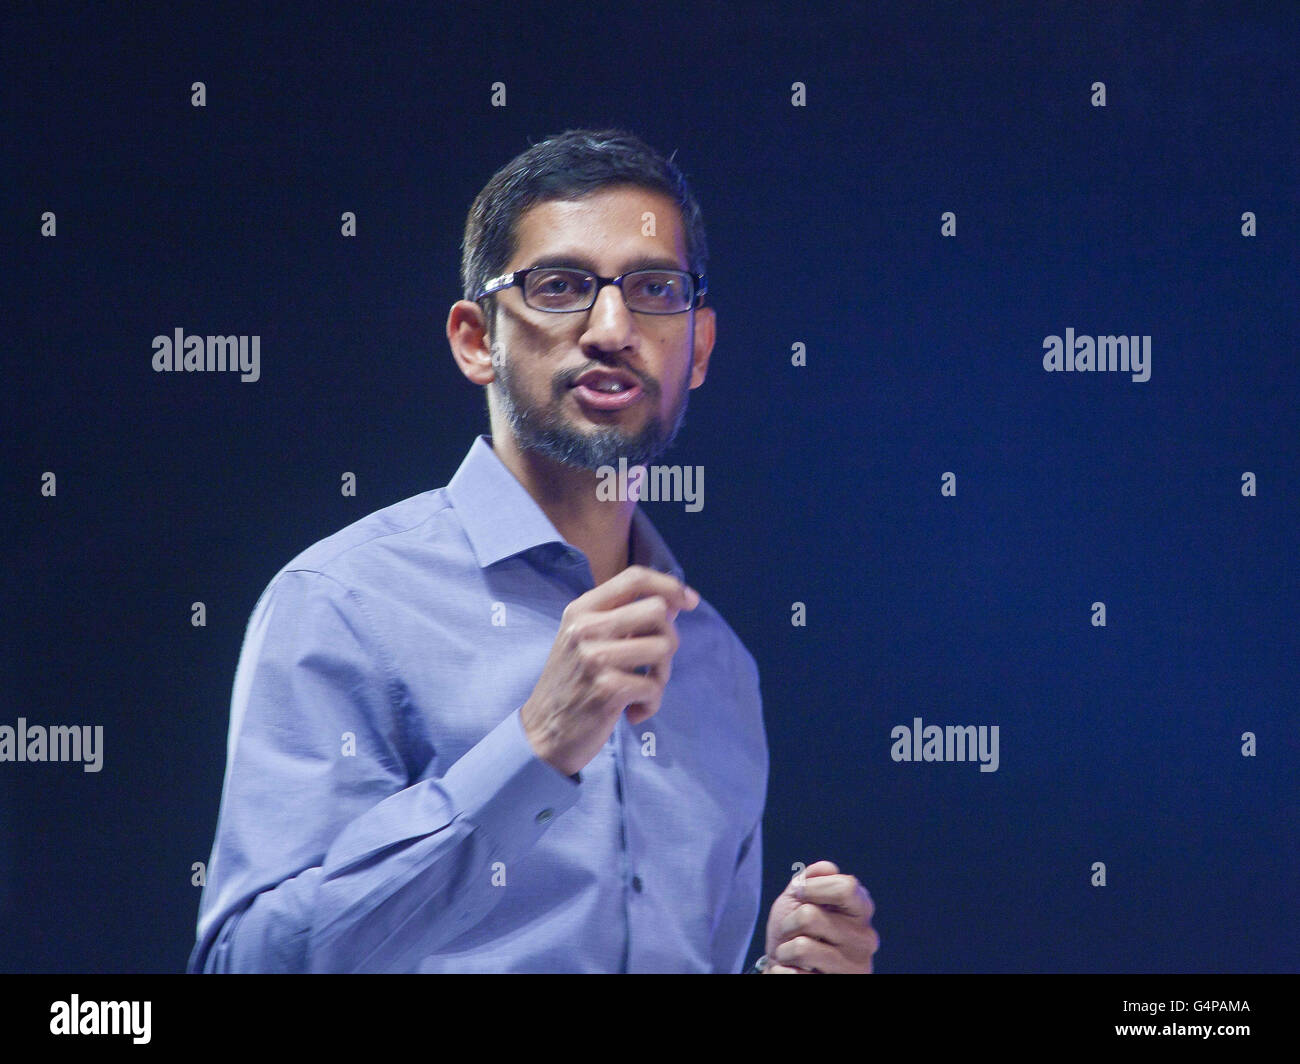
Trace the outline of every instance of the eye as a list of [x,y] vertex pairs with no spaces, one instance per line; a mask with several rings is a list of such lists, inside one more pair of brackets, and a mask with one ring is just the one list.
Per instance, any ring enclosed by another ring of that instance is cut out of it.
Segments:
[[588,295],[592,281],[591,276],[580,270],[564,268],[538,269],[529,274],[526,283],[526,298],[545,308],[564,308],[581,303]]
[[634,279],[633,289],[637,295],[654,300],[662,300],[671,294],[674,288],[675,280],[672,276],[661,273],[638,274]]

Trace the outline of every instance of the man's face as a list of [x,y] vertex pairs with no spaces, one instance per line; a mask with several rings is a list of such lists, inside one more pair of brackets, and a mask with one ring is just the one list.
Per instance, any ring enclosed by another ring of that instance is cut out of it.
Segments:
[[[527,306],[518,286],[499,292],[491,358],[496,375],[488,390],[494,424],[503,418],[520,448],[571,466],[594,470],[624,457],[630,465],[650,463],[667,449],[684,421],[689,390],[703,382],[713,338],[711,308],[667,316],[629,312],[619,288],[611,285],[601,289],[591,310],[552,314]],[[610,278],[632,269],[654,267],[688,270],[680,212],[672,200],[657,191],[622,184],[597,191],[578,200],[555,200],[534,205],[518,219],[516,252],[502,274],[541,264],[576,266]],[[619,399],[602,398],[576,382],[597,387],[611,376],[621,376],[634,386]],[[697,338],[696,316],[710,318]],[[654,235],[644,235],[651,229],[645,212],[652,212]]]

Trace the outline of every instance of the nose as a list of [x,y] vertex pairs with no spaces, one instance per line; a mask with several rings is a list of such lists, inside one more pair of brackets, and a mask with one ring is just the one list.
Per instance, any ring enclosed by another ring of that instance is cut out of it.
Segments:
[[633,317],[626,305],[621,289],[615,284],[602,285],[595,302],[589,311],[583,341],[606,350],[622,350],[630,345],[634,328]]

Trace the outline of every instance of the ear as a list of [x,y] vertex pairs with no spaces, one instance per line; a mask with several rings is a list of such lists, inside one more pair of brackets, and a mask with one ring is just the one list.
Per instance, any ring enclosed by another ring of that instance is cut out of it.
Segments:
[[446,324],[446,334],[455,360],[462,373],[475,384],[485,386],[495,380],[495,371],[492,362],[490,341],[487,332],[487,322],[483,311],[479,304],[466,300],[460,300],[451,305]]
[[692,356],[692,368],[689,386],[693,390],[703,384],[706,377],[710,358],[716,336],[716,314],[712,307],[699,307],[694,312],[694,346]]

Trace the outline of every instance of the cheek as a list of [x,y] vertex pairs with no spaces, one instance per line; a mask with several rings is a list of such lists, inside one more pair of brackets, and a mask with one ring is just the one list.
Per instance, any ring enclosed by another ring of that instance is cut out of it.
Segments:
[[549,400],[557,393],[552,379],[552,375],[536,364],[531,364],[521,369],[517,364],[513,368],[512,378],[517,388],[535,400]]
[[694,370],[692,362],[687,362],[684,366],[680,366],[674,370],[674,376],[671,382],[671,386],[675,394],[675,400],[679,402],[688,394],[694,383]]

